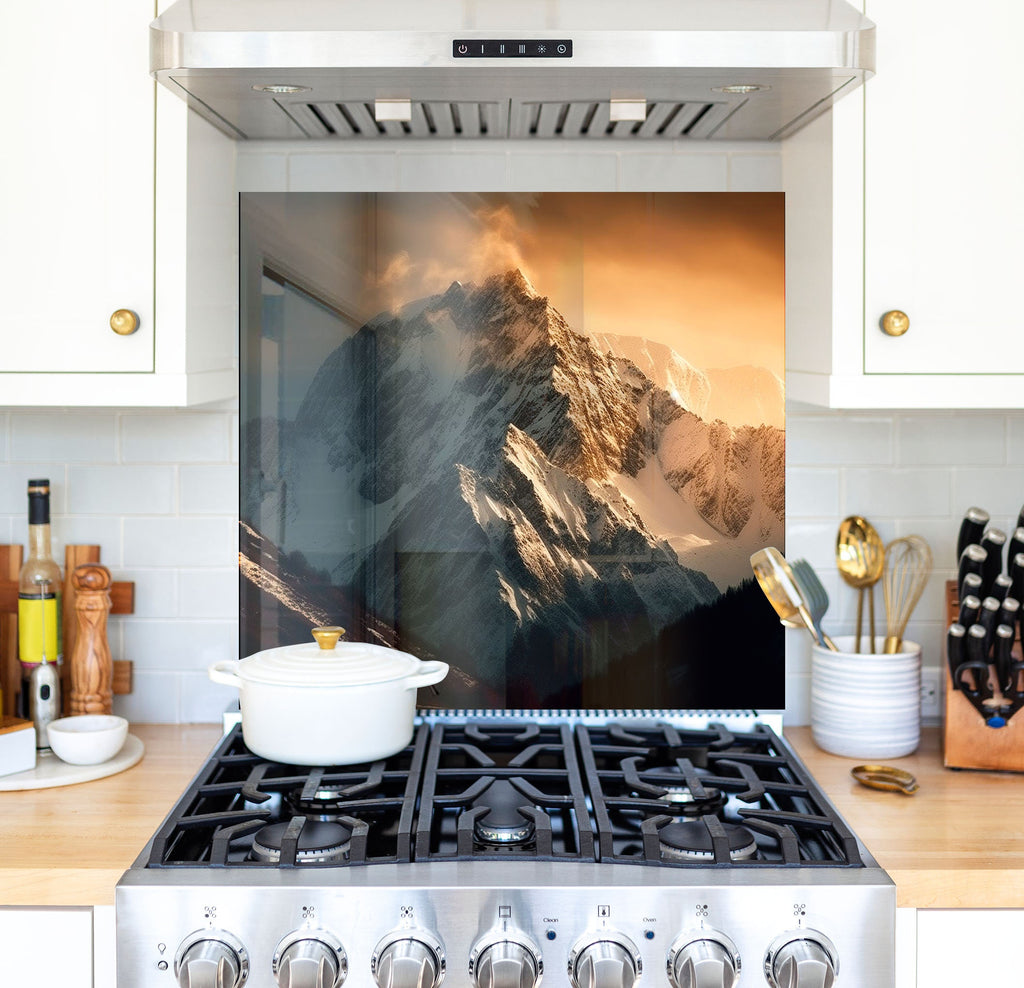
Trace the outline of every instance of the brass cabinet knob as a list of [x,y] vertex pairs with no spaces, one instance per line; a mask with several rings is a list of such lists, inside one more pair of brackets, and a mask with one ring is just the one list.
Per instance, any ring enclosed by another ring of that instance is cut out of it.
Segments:
[[899,310],[892,310],[885,313],[881,319],[881,327],[884,332],[889,335],[895,337],[901,336],[908,331],[910,324],[909,316],[906,313]]
[[130,309],[118,309],[110,316],[110,327],[116,334],[124,336],[133,334],[139,327],[140,323],[138,315]]

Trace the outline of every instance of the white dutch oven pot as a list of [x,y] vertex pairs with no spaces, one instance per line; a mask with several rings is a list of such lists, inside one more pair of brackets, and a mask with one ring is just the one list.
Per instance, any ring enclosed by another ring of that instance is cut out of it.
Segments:
[[385,647],[360,643],[337,643],[343,628],[318,628],[313,631],[316,642],[264,650],[238,662],[231,660],[216,663],[207,670],[212,681],[239,688],[243,739],[252,752],[270,760],[305,766],[353,764],[382,758],[400,751],[412,740],[417,688],[438,683],[449,673],[446,662],[420,660],[413,655]]

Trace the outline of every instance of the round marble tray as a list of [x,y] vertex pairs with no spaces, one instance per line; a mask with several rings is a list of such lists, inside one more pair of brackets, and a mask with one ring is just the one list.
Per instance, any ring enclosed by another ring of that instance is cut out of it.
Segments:
[[37,754],[36,768],[0,777],[0,792],[9,791],[38,789],[62,786],[91,781],[113,775],[131,767],[141,760],[144,752],[143,741],[129,733],[122,749],[115,756],[103,763],[92,765],[74,765],[64,762],[51,752]]

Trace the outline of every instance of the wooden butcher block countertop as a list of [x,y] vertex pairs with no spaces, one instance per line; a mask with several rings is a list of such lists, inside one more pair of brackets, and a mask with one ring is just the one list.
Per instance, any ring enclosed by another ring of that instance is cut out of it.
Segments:
[[908,771],[917,778],[921,788],[914,796],[868,789],[851,777],[849,769],[867,760],[843,758],[825,753],[815,745],[808,727],[785,729],[784,734],[839,811],[897,885],[898,906],[922,908],[1024,908],[1024,774],[1016,773],[944,769],[939,730],[926,727],[918,750],[909,757],[885,760],[885,764]]
[[[942,765],[938,730],[925,729],[920,749],[912,756],[887,762],[915,774],[921,790],[912,797],[866,789],[848,774],[858,760],[830,756],[815,746],[808,728],[790,728],[784,733],[843,816],[898,885],[898,905],[922,908],[1024,907],[1024,774],[945,770]],[[145,755],[139,765],[112,777],[62,788],[0,793],[0,905],[112,905],[116,882],[140,852],[221,736],[218,725],[178,726],[132,726],[130,731],[145,743]]]

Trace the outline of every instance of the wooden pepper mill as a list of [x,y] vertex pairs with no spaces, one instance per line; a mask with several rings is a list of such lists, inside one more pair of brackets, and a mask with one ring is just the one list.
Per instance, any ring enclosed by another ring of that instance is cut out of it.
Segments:
[[110,587],[112,582],[109,570],[101,564],[89,563],[77,566],[72,573],[72,583],[75,593],[75,610],[77,629],[70,661],[70,684],[69,707],[70,715],[91,714],[110,714],[112,710],[112,691],[113,665],[107,637],[107,617],[111,607]]

